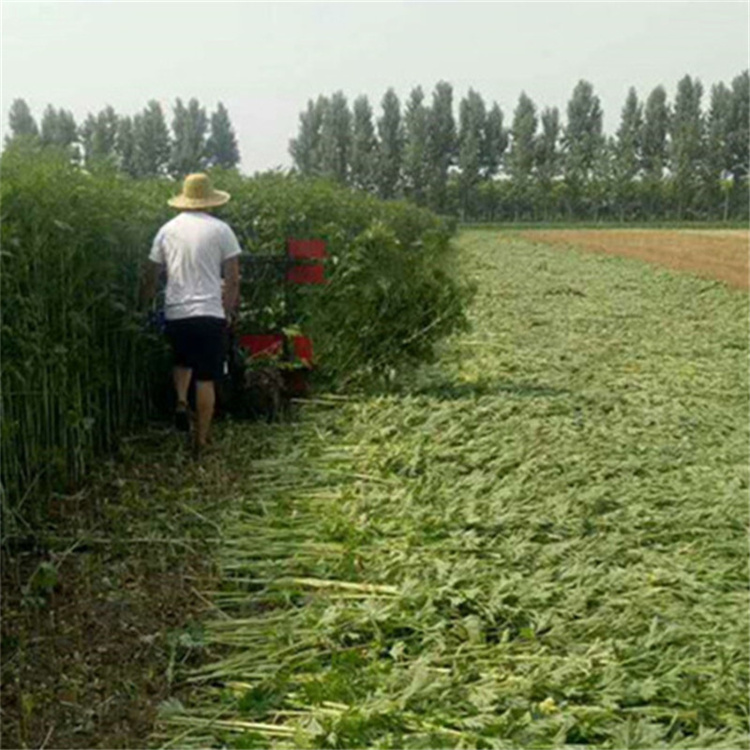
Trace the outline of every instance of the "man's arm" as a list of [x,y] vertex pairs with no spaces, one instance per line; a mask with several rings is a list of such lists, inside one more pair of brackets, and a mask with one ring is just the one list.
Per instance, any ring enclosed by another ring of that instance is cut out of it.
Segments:
[[235,256],[224,261],[223,264],[224,288],[223,293],[223,305],[226,318],[230,320],[233,316],[239,301],[239,292],[240,270],[239,257]]
[[154,297],[156,293],[159,277],[162,269],[162,265],[151,260],[147,260],[143,267],[141,279],[140,296],[139,301],[141,309],[145,308],[151,301]]

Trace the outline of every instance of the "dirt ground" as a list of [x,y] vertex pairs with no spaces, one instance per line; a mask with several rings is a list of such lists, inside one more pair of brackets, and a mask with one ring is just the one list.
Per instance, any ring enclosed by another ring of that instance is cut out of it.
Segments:
[[48,522],[33,538],[12,539],[2,552],[2,644],[0,704],[2,718],[0,748],[146,748],[160,702],[185,696],[192,689],[176,680],[177,670],[206,658],[199,625],[209,606],[198,592],[214,579],[210,540],[206,536],[219,509],[206,504],[206,488],[219,481],[211,466],[196,468],[177,454],[175,439],[158,431],[146,432],[133,441],[131,454],[105,463],[78,493],[51,496],[47,510]]
[[524,238],[557,246],[572,246],[584,250],[636,258],[673,269],[723,281],[735,288],[746,289],[750,287],[749,263],[750,245],[750,233],[746,230],[710,230],[706,229],[666,230],[657,229],[609,230],[585,230],[561,229],[557,230],[528,230],[521,233]]

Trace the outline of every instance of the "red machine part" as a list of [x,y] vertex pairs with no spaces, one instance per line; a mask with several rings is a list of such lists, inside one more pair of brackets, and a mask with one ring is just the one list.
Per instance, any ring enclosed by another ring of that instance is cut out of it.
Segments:
[[250,352],[251,356],[256,357],[271,357],[280,355],[283,350],[283,346],[284,338],[283,334],[253,334],[240,337],[239,342],[241,346]]
[[302,335],[293,337],[292,342],[294,352],[296,357],[308,366],[312,366],[313,356],[313,348],[311,338]]
[[[290,238],[287,242],[287,254],[290,259],[306,261],[313,260],[323,260],[328,257],[325,241],[320,239],[302,240]],[[286,278],[289,283],[298,285],[305,284],[326,284],[323,263],[308,263],[299,263],[289,266]]]
[[306,265],[294,265],[289,268],[287,272],[287,282],[294,284],[324,284],[326,281],[324,274],[324,268],[322,264],[308,264]]
[[[289,259],[302,262],[289,265],[286,275],[286,282],[293,284],[325,284],[324,267],[322,262],[311,263],[310,260],[322,261],[328,257],[325,241],[320,239],[302,240],[290,238],[287,242],[287,255]],[[285,337],[283,333],[268,333],[266,334],[250,334],[239,337],[239,345],[250,353],[252,358],[277,357],[284,355],[284,341]],[[290,338],[291,348],[295,358],[300,361],[308,368],[312,367],[314,358],[312,341],[308,336],[297,335]],[[296,377],[300,382],[304,381],[304,373],[298,373]]]
[[297,259],[323,259],[327,258],[326,245],[325,241],[321,239],[302,240],[296,239],[289,239],[287,243],[287,253],[290,258]]

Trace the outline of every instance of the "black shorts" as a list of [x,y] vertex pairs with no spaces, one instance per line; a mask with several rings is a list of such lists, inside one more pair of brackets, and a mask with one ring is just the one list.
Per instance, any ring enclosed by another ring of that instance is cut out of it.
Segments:
[[198,381],[214,381],[222,378],[224,371],[224,364],[226,329],[226,321],[220,318],[205,316],[197,316],[188,318],[166,321],[166,334],[172,346],[175,366],[193,369],[193,377]]

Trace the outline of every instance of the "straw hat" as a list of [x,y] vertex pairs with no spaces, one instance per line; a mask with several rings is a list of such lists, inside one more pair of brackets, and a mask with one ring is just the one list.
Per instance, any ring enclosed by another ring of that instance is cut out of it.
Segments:
[[191,209],[195,210],[203,208],[216,207],[227,203],[230,198],[230,193],[213,189],[208,175],[201,173],[187,175],[184,181],[181,195],[172,198],[167,202],[170,206],[180,209]]

